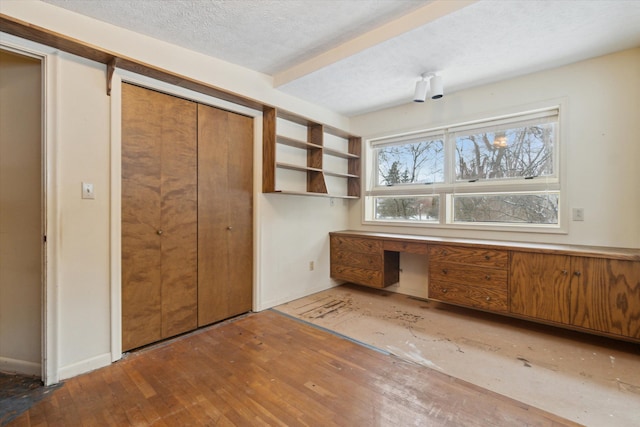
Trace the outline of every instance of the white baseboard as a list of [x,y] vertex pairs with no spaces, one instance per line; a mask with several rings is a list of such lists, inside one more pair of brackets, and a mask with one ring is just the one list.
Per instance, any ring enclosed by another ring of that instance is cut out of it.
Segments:
[[79,362],[59,368],[58,372],[59,380],[68,379],[81,374],[100,368],[107,366],[111,364],[111,353],[104,353],[104,354],[88,359],[83,360]]
[[6,372],[23,374],[36,376],[40,377],[42,374],[42,368],[40,363],[31,362],[20,360],[4,357],[0,357],[0,371]]

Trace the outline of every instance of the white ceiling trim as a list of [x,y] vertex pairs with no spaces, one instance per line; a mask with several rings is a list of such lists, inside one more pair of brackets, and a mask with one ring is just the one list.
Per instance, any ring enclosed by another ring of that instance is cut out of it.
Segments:
[[418,9],[368,32],[354,38],[336,47],[321,53],[311,58],[273,75],[274,86],[278,87],[284,85],[356,54],[414,29],[432,22],[442,17],[453,13],[478,1],[479,0],[434,0]]

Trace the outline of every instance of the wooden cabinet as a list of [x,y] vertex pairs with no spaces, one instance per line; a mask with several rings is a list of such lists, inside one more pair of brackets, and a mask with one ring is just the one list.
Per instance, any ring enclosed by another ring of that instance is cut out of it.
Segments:
[[198,109],[198,315],[198,326],[205,325],[250,311],[252,306],[253,259],[253,120],[248,117],[199,104]]
[[399,278],[399,254],[395,252],[389,252],[384,250],[382,242],[378,240],[337,236],[331,236],[330,243],[331,277],[371,287],[382,288],[398,282]]
[[640,263],[632,261],[590,257],[514,252],[512,256],[511,269],[511,313],[536,319],[561,323],[577,327],[640,340]]
[[331,245],[331,278],[376,287],[386,286],[399,281],[399,254],[403,252],[423,254],[428,265],[428,298],[434,300],[478,309],[640,343],[640,249],[547,245],[527,245],[488,241],[469,241],[461,239],[447,239],[374,232],[343,231],[330,233]]
[[197,326],[197,136],[196,103],[123,83],[122,90],[122,307],[122,348],[126,350],[137,347],[193,329]]
[[435,300],[488,310],[500,312],[508,312],[508,252],[477,247],[452,246],[444,245],[431,245],[429,249],[429,274],[428,297]]
[[[361,138],[347,134],[336,129],[267,106],[263,113],[263,193],[274,193],[354,198],[360,197],[360,168]],[[292,137],[281,134],[277,129],[278,121],[284,121],[306,128],[306,139]],[[299,154],[290,156],[292,160],[280,159],[279,148],[292,149]],[[332,148],[326,142],[327,134],[342,140],[342,147]],[[293,174],[286,180],[278,177],[280,171],[287,171]]]

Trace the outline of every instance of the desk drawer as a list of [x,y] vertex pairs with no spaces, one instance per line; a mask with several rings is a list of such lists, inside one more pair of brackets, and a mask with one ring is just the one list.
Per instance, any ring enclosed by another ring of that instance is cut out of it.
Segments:
[[381,253],[383,245],[381,240],[366,239],[343,236],[332,236],[330,240],[331,250],[343,250],[362,253],[373,253],[371,254]]
[[384,250],[391,251],[412,253],[419,254],[428,254],[428,247],[426,243],[409,242],[393,241],[384,241]]
[[384,287],[383,280],[383,274],[381,270],[371,270],[360,268],[341,265],[336,265],[332,263],[331,266],[331,277],[337,279],[373,287],[380,288]]
[[355,267],[359,268],[379,270],[383,268],[383,258],[382,253],[371,254],[367,253],[362,253],[344,250],[336,250],[331,253],[331,264]]
[[429,264],[429,275],[430,281],[437,281],[459,283],[467,284],[475,286],[485,286],[492,287],[507,288],[508,280],[507,270],[491,268],[478,267],[449,263],[441,263],[433,262]]
[[490,249],[486,249],[482,247],[465,247],[442,245],[429,245],[429,256],[430,262],[451,262],[465,264],[470,264],[480,266],[500,268],[507,268],[509,260],[508,251]]
[[434,281],[430,281],[428,291],[428,298],[444,302],[499,312],[508,312],[508,293],[507,288],[477,286],[446,282]]

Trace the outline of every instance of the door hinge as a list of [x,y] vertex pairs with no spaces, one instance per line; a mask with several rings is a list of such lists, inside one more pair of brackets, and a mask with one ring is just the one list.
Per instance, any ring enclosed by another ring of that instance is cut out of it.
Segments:
[[43,243],[46,243],[47,241],[47,236],[45,235],[43,235]]

